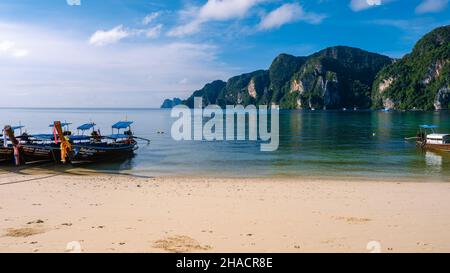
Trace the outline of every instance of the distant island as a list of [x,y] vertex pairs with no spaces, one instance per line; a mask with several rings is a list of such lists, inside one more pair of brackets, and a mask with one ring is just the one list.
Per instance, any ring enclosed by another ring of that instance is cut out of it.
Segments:
[[[194,97],[203,97],[203,105],[216,104],[221,106],[241,104],[245,106],[249,104],[268,105],[277,104],[283,109],[366,109],[431,110],[449,109],[450,98],[450,26],[444,26],[433,30],[416,43],[412,53],[408,54],[401,59],[393,59],[387,56],[369,52],[361,49],[343,46],[330,47],[306,57],[298,57],[286,54],[281,54],[277,56],[268,70],[260,70],[233,77],[226,82],[219,80],[207,84],[201,89],[194,92],[190,97],[183,101],[176,101],[193,108]],[[162,108],[172,108],[176,99],[164,101]]]
[[171,99],[166,99],[163,103],[160,108],[165,109],[169,109],[181,104],[182,104],[182,100],[179,98],[175,98]]

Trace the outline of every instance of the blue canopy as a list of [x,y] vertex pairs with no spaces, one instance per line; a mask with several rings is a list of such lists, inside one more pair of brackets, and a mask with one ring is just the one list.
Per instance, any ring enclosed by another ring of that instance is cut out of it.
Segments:
[[95,126],[97,125],[94,123],[87,123],[85,124],[84,124],[78,127],[77,129],[80,130],[85,131],[90,129],[94,127]]
[[54,135],[52,134],[37,134],[35,135],[34,135],[29,136],[37,139],[40,140],[54,140]]
[[13,126],[11,127],[13,131],[24,128],[26,126],[20,126],[22,125],[18,126]]
[[[64,127],[72,124],[73,123],[69,123],[65,122],[66,123],[61,123],[61,126]],[[52,125],[49,125],[49,127],[54,127],[54,124],[50,124]]]
[[105,136],[106,138],[115,139],[129,138],[129,135],[121,134],[113,134],[111,135]]
[[[44,140],[46,141],[50,140],[54,140],[54,135],[52,134],[38,134],[29,136],[39,140]],[[89,136],[73,135],[69,136],[68,136],[70,140],[74,141],[79,140],[89,140],[90,138]]]
[[433,125],[420,125],[420,128],[425,129],[435,129],[439,128],[439,126]]
[[90,140],[90,137],[89,136],[77,135],[71,135],[73,136],[69,136],[69,139],[73,141],[88,140]]
[[128,128],[132,123],[133,125],[133,121],[120,121],[118,122],[111,127],[114,129],[123,129]]

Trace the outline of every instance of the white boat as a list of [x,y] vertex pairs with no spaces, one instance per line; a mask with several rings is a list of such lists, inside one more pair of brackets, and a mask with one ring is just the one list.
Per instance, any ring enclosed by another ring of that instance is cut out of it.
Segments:
[[[450,152],[450,134],[446,134],[438,133],[434,130],[439,126],[429,125],[420,125],[420,131],[418,134],[416,144],[425,149],[435,150],[439,151]],[[432,133],[427,133],[430,132]]]

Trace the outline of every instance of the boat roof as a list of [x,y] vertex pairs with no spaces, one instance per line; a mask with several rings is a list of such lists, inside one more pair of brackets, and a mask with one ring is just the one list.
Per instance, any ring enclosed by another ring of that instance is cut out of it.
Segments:
[[52,140],[54,139],[54,135],[52,134],[38,134],[34,135],[29,136],[37,139],[40,140]]
[[92,123],[87,123],[82,125],[77,128],[79,130],[85,131],[90,129],[94,127],[95,125],[96,127],[96,124],[91,122]]
[[[19,125],[21,126],[11,126],[11,128],[13,131],[24,128],[26,126]],[[1,130],[4,131],[4,129]]]
[[430,139],[443,139],[449,137],[450,137],[450,134],[431,134],[427,135],[427,138]]
[[435,129],[439,128],[439,126],[433,125],[420,125],[420,128],[425,129]]
[[[52,134],[38,134],[34,135],[32,135],[30,136],[39,140],[54,140],[54,135]],[[76,141],[77,140],[89,140],[90,138],[89,136],[77,135],[70,135],[72,136],[68,136],[70,140]]]
[[69,135],[69,139],[73,141],[86,140],[90,140],[90,137],[89,136],[79,135],[71,135],[70,137]]
[[[63,127],[71,125],[73,123],[63,122],[65,123],[61,123],[62,128]],[[54,124],[50,124],[52,125],[49,125],[49,127],[54,127]]]
[[18,126],[13,126],[11,127],[13,131],[16,130],[24,128],[25,126],[20,125]]
[[111,128],[116,129],[123,129],[128,128],[132,123],[133,125],[133,121],[120,121],[115,124],[111,126],[113,127]]
[[106,136],[106,138],[115,139],[129,138],[129,135],[121,134],[114,134]]

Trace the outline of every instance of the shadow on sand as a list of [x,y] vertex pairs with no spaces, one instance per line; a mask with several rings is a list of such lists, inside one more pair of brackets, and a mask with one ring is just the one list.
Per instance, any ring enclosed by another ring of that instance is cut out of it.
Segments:
[[[82,176],[105,175],[112,175],[127,176],[141,178],[155,178],[150,176],[132,174],[124,172],[131,169],[133,165],[131,157],[125,160],[111,161],[106,163],[88,164],[79,164],[75,165],[67,164],[65,165],[53,163],[55,162],[18,166],[6,165],[0,166],[0,182],[3,177],[7,177],[12,174],[23,176],[25,179],[17,181],[9,181],[4,183],[0,183],[0,186],[36,181],[62,175]],[[31,178],[26,179],[27,175]]]

